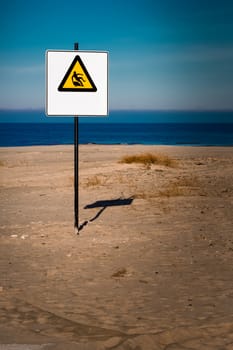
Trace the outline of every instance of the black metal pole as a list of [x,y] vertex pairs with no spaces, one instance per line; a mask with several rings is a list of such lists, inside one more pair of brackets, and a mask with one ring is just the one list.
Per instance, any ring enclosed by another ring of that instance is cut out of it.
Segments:
[[[74,225],[75,233],[79,235],[79,148],[78,150],[79,141],[78,143],[79,121],[78,116],[74,116]],[[78,43],[74,43],[74,50],[78,50]]]

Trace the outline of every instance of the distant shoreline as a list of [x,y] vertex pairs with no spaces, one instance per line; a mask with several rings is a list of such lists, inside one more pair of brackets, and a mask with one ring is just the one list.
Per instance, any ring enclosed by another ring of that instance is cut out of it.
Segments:
[[[120,146],[122,147],[127,146],[132,147],[136,146],[149,147],[182,147],[187,148],[185,147],[204,148],[232,148],[233,144],[231,145],[207,145],[197,144],[199,145],[191,144],[173,144],[175,145],[169,144],[150,144],[136,143],[132,144],[128,143],[93,143],[89,142],[91,143],[79,143],[79,146],[104,146],[108,147],[115,146]],[[74,143],[71,143],[67,144],[47,144],[29,145],[9,146],[0,146],[0,149],[6,149],[11,148],[9,149],[16,148],[26,148],[47,147],[71,147],[75,144]]]
[[[231,150],[233,147],[233,145],[229,146],[201,145],[152,145],[136,144],[132,145],[126,144],[79,144],[79,147],[91,148],[94,147],[105,147],[110,149],[117,147],[133,150],[134,147],[136,152],[138,148],[142,148],[145,151],[150,151],[150,149],[155,149],[159,151],[161,150],[163,151],[167,149],[182,149],[182,148],[186,150],[191,149],[199,149],[203,151],[208,149],[219,150]],[[59,150],[59,151],[67,149],[67,150],[74,148],[74,144],[66,144],[68,145],[60,144],[55,145],[50,145],[16,146],[9,146],[5,147],[0,145],[0,151],[3,152],[8,150],[12,152],[15,148],[15,151],[43,151],[47,148],[48,150],[53,148]]]

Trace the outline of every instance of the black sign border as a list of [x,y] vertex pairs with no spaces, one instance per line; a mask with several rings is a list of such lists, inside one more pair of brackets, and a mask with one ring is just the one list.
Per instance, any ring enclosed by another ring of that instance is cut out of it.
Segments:
[[[86,68],[79,55],[76,55],[74,59],[66,73],[63,79],[58,88],[58,91],[63,92],[70,92],[68,91],[77,92],[96,92],[97,90],[97,88],[89,74]],[[92,86],[91,88],[80,88],[82,89],[76,88],[64,88],[64,85],[66,81],[71,73],[77,61],[78,61],[87,78]]]

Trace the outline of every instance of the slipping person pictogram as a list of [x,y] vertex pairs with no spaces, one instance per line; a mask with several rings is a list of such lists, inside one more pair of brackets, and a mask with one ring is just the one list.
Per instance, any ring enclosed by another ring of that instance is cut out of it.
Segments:
[[85,85],[83,83],[86,81],[79,75],[84,75],[80,73],[76,73],[76,71],[73,72],[72,81],[74,86],[81,86]]

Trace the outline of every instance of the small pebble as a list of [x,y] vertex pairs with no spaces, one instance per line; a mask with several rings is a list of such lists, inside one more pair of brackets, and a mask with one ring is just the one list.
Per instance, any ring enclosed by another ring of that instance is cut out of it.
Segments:
[[22,239],[24,240],[25,239],[29,236],[27,235],[22,235],[21,238]]

